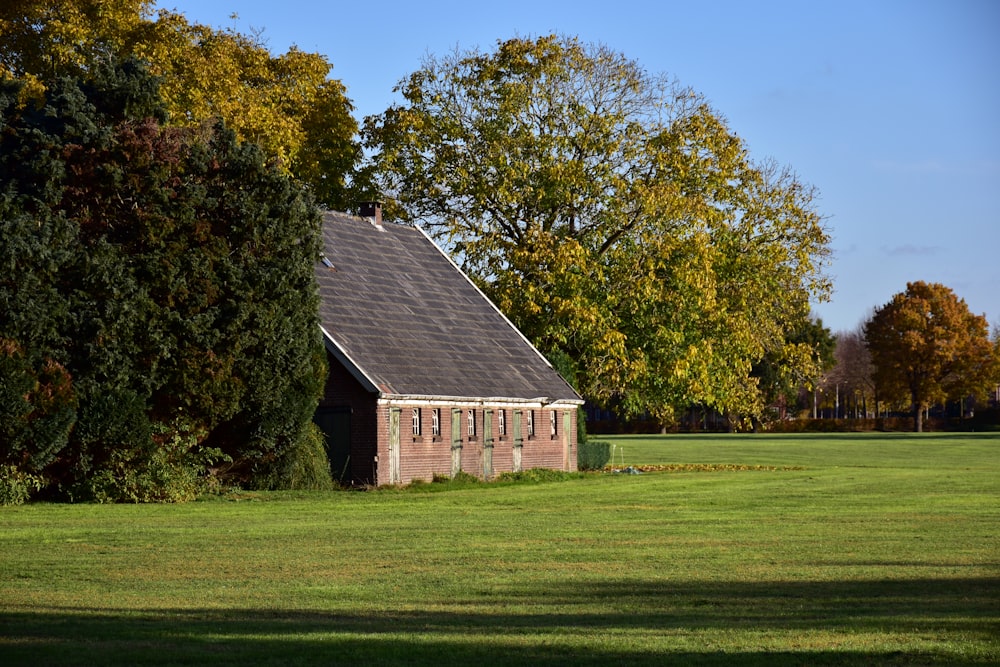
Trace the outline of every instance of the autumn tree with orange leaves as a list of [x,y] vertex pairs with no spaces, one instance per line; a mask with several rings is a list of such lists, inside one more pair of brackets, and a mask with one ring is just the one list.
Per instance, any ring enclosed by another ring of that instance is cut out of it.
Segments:
[[984,316],[972,314],[964,300],[944,285],[919,281],[908,283],[906,291],[895,295],[889,302],[877,310],[864,327],[865,341],[871,353],[876,388],[880,399],[910,400],[915,431],[922,432],[922,412],[934,403],[984,393],[1000,376],[1000,360],[996,347],[990,342],[988,322]]

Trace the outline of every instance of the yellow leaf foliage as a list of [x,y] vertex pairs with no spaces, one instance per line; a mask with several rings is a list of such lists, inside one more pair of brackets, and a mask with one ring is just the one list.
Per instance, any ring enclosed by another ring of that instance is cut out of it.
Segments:
[[358,128],[343,84],[328,77],[332,66],[324,56],[293,49],[274,57],[258,37],[188,22],[183,15],[161,9],[154,17],[152,0],[66,0],[57,3],[29,0],[0,7],[0,75],[24,79],[28,84],[24,93],[26,100],[42,90],[42,80],[58,74],[82,75],[96,62],[132,56],[148,61],[151,71],[161,78],[161,89],[171,124],[195,126],[209,119],[221,119],[242,140],[256,143],[284,169],[310,184],[323,204],[344,208],[347,178],[360,154],[354,138]]
[[[829,239],[812,203],[814,192],[787,169],[750,160],[744,144],[699,95],[660,76],[652,76],[620,54],[570,38],[547,37],[501,41],[493,52],[457,52],[442,58],[430,57],[397,87],[407,101],[368,121],[364,133],[383,191],[393,195],[388,208],[403,219],[418,222],[443,241],[517,325],[547,354],[568,354],[577,366],[576,382],[587,397],[636,413],[647,411],[667,421],[675,409],[697,402],[751,415],[762,410],[762,397],[751,367],[767,353],[783,350],[787,331],[808,316],[808,300],[825,298],[830,286],[822,273]],[[802,354],[781,356],[802,375],[812,371]]]

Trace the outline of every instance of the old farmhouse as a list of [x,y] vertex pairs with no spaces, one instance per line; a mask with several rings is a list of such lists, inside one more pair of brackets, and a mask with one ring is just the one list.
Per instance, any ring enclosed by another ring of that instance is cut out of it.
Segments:
[[487,479],[499,472],[536,468],[576,470],[576,415],[582,400],[532,345],[420,228],[382,222],[380,205],[368,203],[357,216],[328,212],[323,214],[323,258],[316,268],[321,300],[320,315],[330,370],[324,395],[314,419],[325,433],[334,477],[343,483],[385,485],[466,472]]

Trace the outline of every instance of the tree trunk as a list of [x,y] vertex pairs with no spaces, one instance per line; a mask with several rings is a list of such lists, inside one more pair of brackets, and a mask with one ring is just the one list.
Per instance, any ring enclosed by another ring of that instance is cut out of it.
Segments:
[[914,424],[915,432],[920,433],[922,432],[923,420],[923,407],[918,403],[914,403]]

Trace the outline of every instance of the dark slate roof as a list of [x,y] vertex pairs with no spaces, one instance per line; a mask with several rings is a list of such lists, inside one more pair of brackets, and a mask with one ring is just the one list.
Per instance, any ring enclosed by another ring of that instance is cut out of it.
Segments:
[[568,400],[579,401],[579,396],[443,252],[418,228],[388,223],[376,227],[372,219],[331,212],[323,214],[324,262],[318,263],[316,272],[321,298],[320,315],[328,346],[369,389],[386,395],[407,396]]

